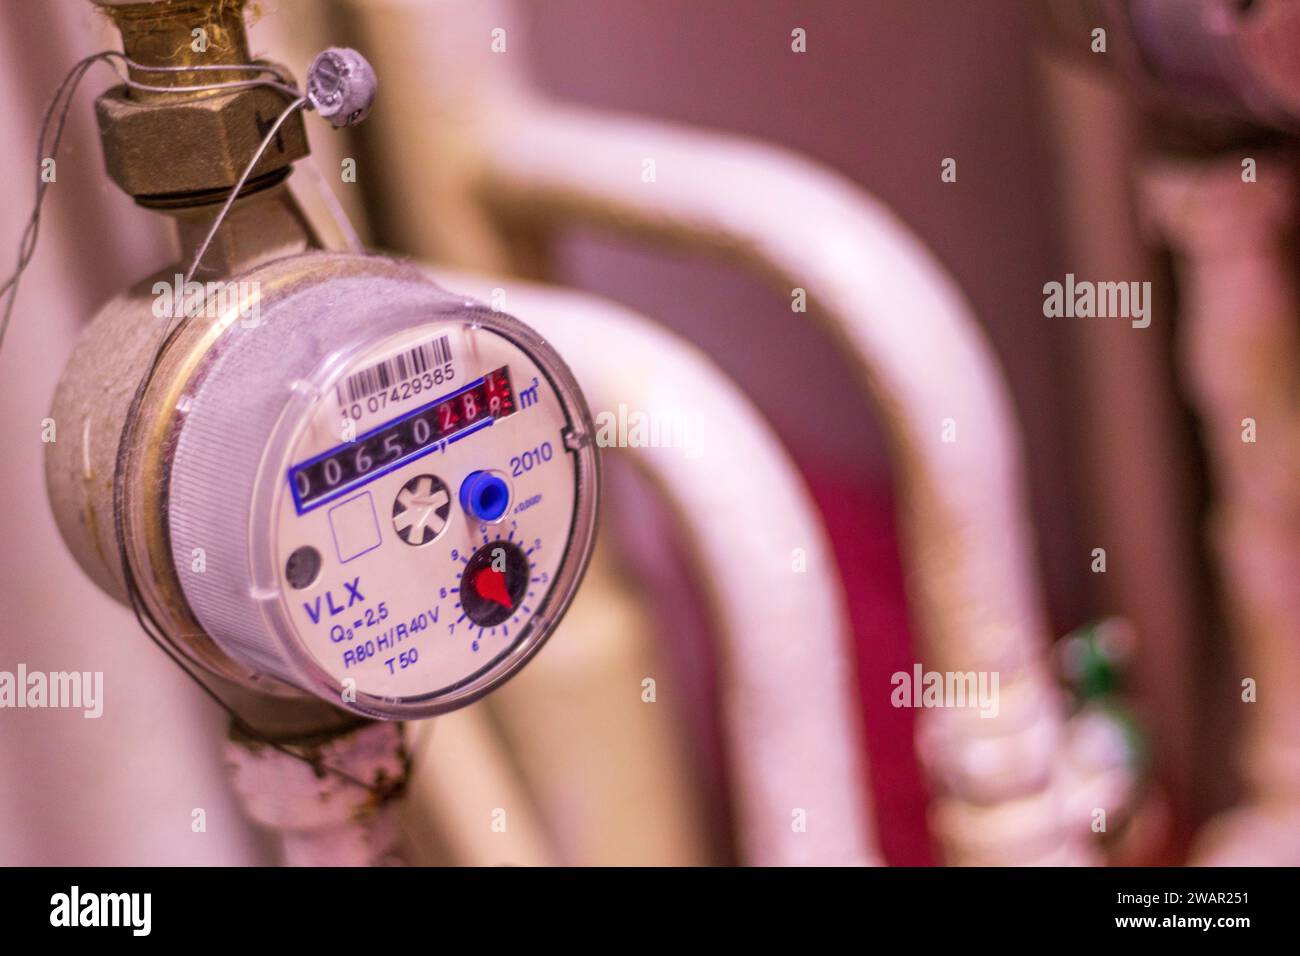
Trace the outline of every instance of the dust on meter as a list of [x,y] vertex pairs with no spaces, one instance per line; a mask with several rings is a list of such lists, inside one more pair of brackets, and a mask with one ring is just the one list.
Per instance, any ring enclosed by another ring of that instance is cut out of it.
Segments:
[[[369,716],[410,719],[442,712],[473,700],[509,677],[540,647],[570,603],[594,544],[598,472],[590,414],[569,370],[542,337],[513,318],[440,289],[409,268],[374,258],[313,255],[301,275],[287,259],[249,277],[261,291],[259,320],[250,328],[235,315],[185,325],[159,369],[130,427],[136,435],[118,471],[125,540],[136,579],[158,583],[146,597],[175,628],[189,616],[247,683],[281,682]],[[180,641],[195,660],[213,665],[202,640]],[[60,388],[95,348],[93,327]]]

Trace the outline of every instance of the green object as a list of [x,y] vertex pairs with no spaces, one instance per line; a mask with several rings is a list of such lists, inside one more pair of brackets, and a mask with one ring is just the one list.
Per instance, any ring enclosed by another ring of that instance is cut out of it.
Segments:
[[1107,638],[1108,621],[1098,621],[1082,626],[1064,637],[1062,652],[1064,678],[1074,695],[1079,709],[1091,707],[1099,709],[1120,728],[1128,748],[1130,765],[1138,770],[1146,765],[1149,755],[1148,741],[1139,721],[1124,701],[1121,691],[1123,680],[1123,659],[1115,650],[1116,642]]
[[1075,691],[1083,701],[1095,700],[1118,692],[1120,683],[1118,662],[1112,659],[1104,649],[1099,639],[1101,626],[1093,624],[1082,629],[1069,639],[1078,642],[1077,668],[1073,680]]

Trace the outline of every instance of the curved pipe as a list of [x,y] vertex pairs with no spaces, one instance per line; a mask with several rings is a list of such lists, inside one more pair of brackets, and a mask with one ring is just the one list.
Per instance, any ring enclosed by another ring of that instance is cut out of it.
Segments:
[[[657,486],[673,509],[709,606],[723,655],[723,713],[740,821],[739,835],[746,862],[759,865],[880,864],[857,731],[847,613],[833,556],[810,495],[782,446],[749,402],[701,352],[646,318],[597,297],[505,279],[486,280],[439,271],[434,276],[441,285],[491,301],[494,288],[504,288],[510,311],[545,335],[570,364],[596,416],[624,405],[660,423],[699,419],[702,440],[694,447],[638,447],[619,450]],[[720,574],[711,569],[731,567],[743,560],[745,574]],[[802,548],[808,573],[799,573],[792,558]]]
[[[1003,707],[993,720],[962,710],[928,712],[923,723],[923,753],[942,789],[962,803],[989,805],[1008,799],[1034,806],[1033,816],[1017,815],[1014,841],[941,833],[953,859],[1007,863],[1056,851],[1064,836],[1063,805],[1050,786],[1064,718],[1046,661],[1047,634],[1022,484],[1018,427],[994,359],[965,300],[925,248],[887,209],[838,176],[783,150],[746,140],[556,106],[520,103],[486,128],[483,199],[508,222],[525,216],[540,225],[586,220],[628,233],[719,252],[768,275],[789,289],[805,289],[813,312],[840,343],[880,412],[890,439],[908,564],[910,597],[928,669],[997,672]],[[639,180],[646,159],[654,160],[655,182]]]

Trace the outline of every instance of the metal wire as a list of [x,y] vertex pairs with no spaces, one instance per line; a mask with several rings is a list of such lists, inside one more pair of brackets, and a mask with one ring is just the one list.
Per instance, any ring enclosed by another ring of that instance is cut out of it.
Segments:
[[225,203],[213,222],[205,238],[197,250],[185,277],[187,283],[194,277],[211,242],[250,175],[283,124],[293,112],[306,105],[308,101],[305,96],[300,95],[284,109],[271,126],[227,198]]
[[[3,346],[11,319],[21,277],[29,265],[35,252],[44,200],[49,184],[43,177],[42,163],[45,158],[56,158],[74,95],[81,81],[92,66],[99,62],[110,62],[124,83],[131,88],[159,92],[184,93],[266,86],[297,100],[276,123],[276,130],[294,107],[312,108],[301,91],[285,82],[287,78],[275,67],[265,64],[241,64],[180,66],[149,66],[137,63],[118,51],[104,50],[86,57],[76,63],[61,82],[44,114],[37,142],[35,203],[20,241],[16,268],[0,288],[0,296],[5,296],[3,312],[0,316],[0,350]],[[148,73],[165,73],[221,71],[271,74],[276,79],[255,79],[176,87],[163,87],[140,83],[120,74],[114,60],[126,64],[126,68]],[[264,140],[257,157],[267,148]],[[49,134],[53,123],[53,138]]]

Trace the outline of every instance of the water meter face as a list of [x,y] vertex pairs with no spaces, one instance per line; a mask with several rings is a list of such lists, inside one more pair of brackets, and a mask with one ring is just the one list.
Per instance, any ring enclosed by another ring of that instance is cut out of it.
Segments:
[[352,359],[322,392],[282,458],[267,465],[279,479],[269,546],[275,556],[287,640],[329,684],[364,696],[411,703],[442,698],[474,683],[544,626],[574,530],[580,472],[566,443],[570,415],[542,365],[510,340],[484,328],[458,323],[410,330],[377,343]]
[[[512,675],[545,640],[569,604],[588,559],[594,536],[597,476],[589,413],[567,368],[535,332],[505,315],[477,307],[393,323],[339,349],[327,349],[312,369],[276,384],[261,343],[257,373],[215,370],[204,392],[247,390],[246,405],[262,407],[259,389],[281,397],[282,409],[268,424],[244,516],[247,549],[231,552],[236,566],[248,555],[247,609],[237,597],[245,582],[181,573],[182,584],[198,621],[229,654],[352,710],[387,718],[423,717],[468,703]],[[179,567],[201,533],[215,540],[240,531],[241,515],[204,510],[199,487],[206,468],[214,495],[221,493],[220,454],[243,441],[228,430],[195,438],[205,420],[197,400],[178,446],[173,492],[173,550]],[[242,451],[231,451],[235,473]]]

